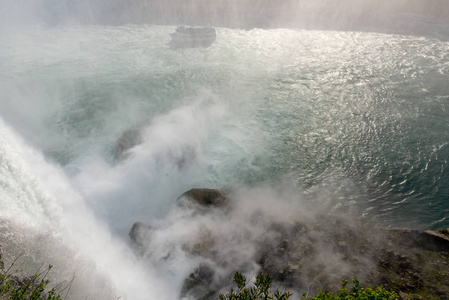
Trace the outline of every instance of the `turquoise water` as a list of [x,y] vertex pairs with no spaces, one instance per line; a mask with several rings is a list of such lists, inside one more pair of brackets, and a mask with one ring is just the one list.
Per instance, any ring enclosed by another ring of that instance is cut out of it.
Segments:
[[[1,116],[50,159],[65,168],[71,177],[87,159],[101,159],[112,168],[115,164],[111,156],[116,142],[123,132],[139,124],[150,124],[154,119],[200,100],[198,115],[192,118],[208,118],[204,102],[221,107],[220,117],[210,124],[194,123],[188,133],[198,140],[198,155],[188,168],[197,168],[198,178],[183,179],[183,188],[193,185],[228,187],[243,185],[274,184],[287,175],[302,191],[327,190],[326,203],[354,206],[358,212],[381,221],[386,225],[406,222],[410,226],[420,228],[448,227],[448,187],[447,182],[449,90],[447,86],[449,67],[448,43],[441,39],[376,33],[291,30],[286,29],[245,31],[220,28],[218,41],[210,48],[173,51],[167,48],[171,27],[128,26],[124,27],[86,27],[62,29],[47,29],[35,28],[20,36],[10,37],[1,49],[2,91]],[[188,147],[193,141],[180,141],[173,135],[175,147]],[[204,136],[196,136],[194,126],[203,126]]]
[[[384,226],[400,226],[421,229],[449,227],[449,56],[448,27],[443,24],[433,36],[401,35],[384,32],[353,32],[281,29],[261,30],[244,30],[217,28],[217,41],[209,48],[170,50],[168,44],[174,26],[91,26],[64,28],[31,27],[18,33],[3,35],[0,45],[0,100],[2,168],[0,172],[2,217],[33,225],[46,224],[58,232],[69,218],[67,228],[73,231],[86,216],[92,226],[99,226],[98,234],[125,237],[134,221],[163,220],[179,195],[190,187],[234,188],[268,186],[275,190],[286,186],[297,195],[297,200],[330,212],[347,212],[357,218],[362,217]],[[142,143],[131,150],[125,161],[114,160],[114,150],[121,135],[132,127],[142,129]],[[78,203],[84,210],[68,215],[73,203]]]

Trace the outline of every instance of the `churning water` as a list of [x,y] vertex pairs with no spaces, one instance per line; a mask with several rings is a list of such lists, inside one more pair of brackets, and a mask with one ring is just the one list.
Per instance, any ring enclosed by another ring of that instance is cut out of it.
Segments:
[[[268,186],[275,190],[286,185],[297,193],[298,200],[327,211],[341,211],[372,220],[383,226],[404,226],[420,229],[449,227],[449,24],[433,25],[430,35],[401,35],[384,32],[355,32],[277,29],[244,30],[217,28],[217,42],[209,48],[170,50],[167,45],[173,26],[92,26],[61,28],[32,27],[18,33],[2,35],[0,46],[0,216],[3,238],[18,246],[31,244],[48,263],[64,265],[60,269],[79,277],[87,294],[94,294],[87,286],[106,298],[115,293],[129,299],[174,299],[191,264],[188,255],[179,255],[169,265],[151,261],[144,264],[137,260],[127,244],[127,233],[134,221],[163,222],[179,194],[193,187],[234,188]],[[127,160],[114,159],[116,143],[123,133],[134,128],[142,129],[142,142],[131,150]],[[176,243],[177,234],[168,232],[166,239]]]

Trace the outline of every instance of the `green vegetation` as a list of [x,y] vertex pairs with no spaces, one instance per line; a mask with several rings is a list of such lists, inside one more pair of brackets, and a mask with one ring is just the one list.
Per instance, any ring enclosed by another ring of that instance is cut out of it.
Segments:
[[353,280],[353,285],[349,290],[347,287],[348,283],[347,279],[342,281],[342,288],[335,292],[324,293],[319,291],[318,295],[309,298],[305,297],[300,298],[303,300],[307,299],[314,300],[364,300],[392,300],[399,299],[399,296],[395,292],[391,292],[387,291],[381,286],[377,287],[374,290],[372,287],[362,288],[356,276]]
[[235,294],[232,288],[230,289],[229,293],[225,295],[221,294],[219,296],[219,300],[270,300],[274,299],[279,300],[287,300],[291,296],[291,292],[282,293],[278,290],[272,292],[271,289],[272,280],[270,276],[265,274],[261,273],[257,276],[254,282],[254,287],[250,288],[246,287],[246,277],[237,271],[234,275],[234,281],[237,286],[237,291]]
[[[237,271],[234,275],[234,281],[237,286],[237,290],[235,293],[232,287],[226,295],[220,294],[219,299],[222,300],[286,300],[288,299],[293,295],[289,292],[282,292],[278,290],[273,291],[271,290],[272,280],[269,275],[266,275],[262,273],[256,276],[253,287],[246,287],[246,277]],[[349,282],[346,280],[342,280],[342,288],[335,292],[324,293],[319,291],[317,296],[309,297],[304,293],[300,300],[395,300],[400,298],[395,292],[386,291],[383,287],[379,286],[374,289],[372,287],[362,288],[356,276],[354,277],[353,284],[350,289],[346,288]]]
[[3,300],[62,300],[61,296],[57,294],[56,288],[48,289],[50,281],[46,278],[52,267],[51,264],[45,271],[38,271],[35,275],[28,277],[19,277],[12,274],[12,273],[17,274],[22,271],[11,271],[14,264],[13,262],[10,267],[6,271],[0,270],[0,299]]

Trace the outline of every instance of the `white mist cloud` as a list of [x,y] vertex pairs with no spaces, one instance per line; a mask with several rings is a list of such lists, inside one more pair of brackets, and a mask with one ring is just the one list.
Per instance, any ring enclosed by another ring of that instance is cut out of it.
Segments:
[[[155,118],[140,129],[141,143],[128,150],[129,158],[111,166],[102,159],[96,157],[81,163],[75,181],[78,188],[98,215],[122,235],[127,233],[133,222],[140,218],[161,217],[165,215],[174,199],[188,187],[193,178],[200,177],[198,165],[202,164],[202,150],[209,136],[226,115],[226,107],[217,100],[214,95],[204,91],[196,99]],[[174,182],[178,182],[178,187],[172,187]]]
[[200,261],[206,262],[213,267],[217,282],[221,282],[236,270],[241,270],[255,274],[260,268],[257,261],[260,257],[262,243],[273,242],[279,237],[279,233],[271,229],[273,224],[285,224],[299,219],[303,220],[311,218],[311,212],[306,210],[296,195],[281,195],[271,188],[263,187],[254,189],[244,188],[232,193],[231,210],[218,208],[212,209],[208,212],[199,213],[195,207],[175,206],[165,219],[153,222],[151,231],[139,237],[140,251],[144,261],[151,264],[161,264],[174,265],[179,264],[191,267],[185,269],[184,277],[178,278],[181,280],[187,277],[188,273],[193,271]]
[[292,284],[292,280],[298,280],[294,285],[295,289],[320,288],[328,288],[327,284],[339,284],[341,279],[356,275],[363,280],[369,278],[371,270],[375,270],[372,254],[368,249],[360,251],[364,246],[353,246],[358,243],[375,243],[380,238],[373,229],[368,235],[365,227],[357,227],[357,222],[347,217],[334,217],[327,214],[327,207],[320,208],[307,205],[301,191],[282,182],[277,188],[267,186],[238,188],[230,193],[231,202],[229,207],[201,208],[191,205],[174,206],[165,219],[151,221],[148,227],[142,227],[136,238],[138,252],[143,264],[163,266],[179,270],[176,286],[182,286],[182,281],[202,265],[206,265],[211,270],[212,278],[202,278],[209,289],[216,290],[225,289],[229,287],[233,273],[238,270],[254,277],[262,268],[276,279],[285,275],[287,279],[286,284]]

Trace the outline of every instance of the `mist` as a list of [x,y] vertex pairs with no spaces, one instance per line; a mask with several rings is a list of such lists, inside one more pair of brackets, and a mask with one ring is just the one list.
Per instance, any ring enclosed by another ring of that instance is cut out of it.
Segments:
[[378,0],[374,1],[356,0],[346,0],[342,1],[328,0],[311,1],[299,0],[285,0],[276,2],[268,1],[215,1],[193,0],[186,1],[134,0],[125,2],[116,0],[108,1],[99,0],[91,1],[79,0],[75,1],[71,0],[57,1],[51,0],[15,1],[2,0],[2,26],[15,27],[25,24],[42,24],[48,26],[63,26],[80,24],[115,25],[131,24],[188,25],[204,25],[238,28],[297,28],[339,30],[373,30],[373,26],[400,30],[409,15],[418,15],[437,20],[447,20],[449,16],[449,9],[444,0],[404,0],[396,1]]

